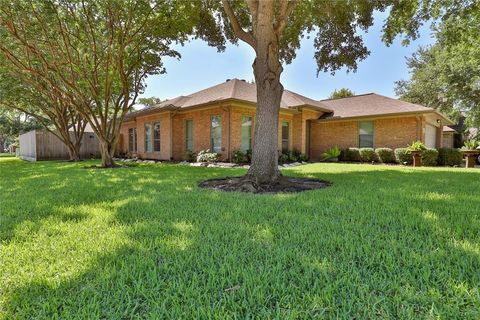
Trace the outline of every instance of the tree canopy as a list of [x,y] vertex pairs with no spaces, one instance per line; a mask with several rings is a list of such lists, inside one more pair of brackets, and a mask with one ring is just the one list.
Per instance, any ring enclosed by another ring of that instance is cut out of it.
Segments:
[[468,125],[480,128],[480,28],[480,3],[473,3],[452,14],[447,16],[435,29],[436,42],[431,46],[417,50],[411,57],[407,58],[407,65],[410,70],[411,78],[407,80],[396,81],[396,94],[405,100],[438,109],[456,119],[463,113],[467,116]]
[[349,97],[354,96],[355,94],[354,92],[347,88],[342,88],[338,90],[336,89],[334,90],[329,97],[329,99],[335,99]]

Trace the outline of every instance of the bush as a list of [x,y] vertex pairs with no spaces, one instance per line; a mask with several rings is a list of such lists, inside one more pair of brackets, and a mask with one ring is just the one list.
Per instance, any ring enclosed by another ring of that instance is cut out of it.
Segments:
[[281,164],[288,163],[290,158],[288,153],[281,153],[278,158],[278,162]]
[[322,160],[327,160],[337,158],[340,156],[341,152],[341,151],[338,147],[334,147],[327,150],[327,151],[322,154]]
[[374,149],[372,148],[360,148],[359,151],[361,159],[364,162],[368,162],[377,161],[376,155]]
[[339,161],[348,161],[347,154],[348,149],[341,149],[340,152],[339,158],[338,156]]
[[382,162],[383,163],[391,163],[395,162],[395,156],[394,151],[390,148],[376,148],[375,151],[378,161]]
[[232,161],[237,164],[245,162],[245,155],[242,151],[238,150],[233,152]]
[[438,151],[438,156],[437,163],[441,166],[453,166],[457,165],[457,166],[461,165],[463,157],[463,156],[462,152],[458,149],[452,148],[439,148]]
[[245,154],[246,162],[250,163],[252,158],[252,149],[247,149],[249,150],[246,150]]
[[438,156],[439,152],[435,149],[427,149],[423,151],[422,156],[422,162],[424,166],[436,166],[437,164]]
[[210,151],[209,149],[205,150],[202,150],[198,153],[197,158],[197,162],[215,162],[219,161],[220,158],[220,154],[211,152]]
[[423,151],[427,149],[427,147],[420,141],[411,142],[413,143],[406,148],[410,151]]
[[184,160],[188,162],[194,162],[196,159],[196,154],[194,152],[190,151],[186,151],[185,155],[184,156]]
[[298,157],[298,161],[303,162],[307,162],[309,159],[309,157],[305,154],[300,154],[299,159]]
[[395,158],[398,163],[403,164],[409,165],[413,163],[413,161],[411,153],[409,149],[407,148],[398,148],[394,150],[395,154]]
[[357,162],[361,162],[361,157],[360,153],[359,148],[348,148],[346,151],[346,160],[348,161]]

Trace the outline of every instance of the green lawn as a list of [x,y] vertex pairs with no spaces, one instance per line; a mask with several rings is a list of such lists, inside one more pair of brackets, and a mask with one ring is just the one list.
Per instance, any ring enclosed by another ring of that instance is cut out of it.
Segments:
[[409,168],[392,166],[341,164],[315,164],[284,170],[286,174],[310,176],[332,181],[333,187],[296,194],[262,195],[231,193],[199,189],[196,184],[204,179],[245,173],[243,169],[215,169],[156,164],[110,170],[86,169],[92,162],[76,164],[57,162],[24,163],[17,159],[2,158],[0,162],[0,319],[49,319],[53,318],[110,319],[152,318],[156,319],[225,318],[318,318],[395,319],[403,318],[452,319],[480,319],[480,170],[457,168]]

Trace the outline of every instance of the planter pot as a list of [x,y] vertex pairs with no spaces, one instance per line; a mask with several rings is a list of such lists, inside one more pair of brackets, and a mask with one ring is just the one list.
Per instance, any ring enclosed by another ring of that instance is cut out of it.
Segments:
[[331,158],[326,161],[328,162],[338,162],[338,158]]
[[480,153],[480,151],[476,150],[464,150],[463,153],[466,159],[466,168],[471,168],[475,167],[476,159],[477,157]]
[[422,165],[422,158],[421,160],[422,155],[422,151],[411,151],[411,154],[413,158],[413,166],[416,167],[421,167]]

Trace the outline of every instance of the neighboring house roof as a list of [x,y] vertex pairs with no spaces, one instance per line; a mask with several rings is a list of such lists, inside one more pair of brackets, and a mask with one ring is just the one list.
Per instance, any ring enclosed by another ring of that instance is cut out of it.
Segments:
[[454,133],[457,131],[449,126],[443,126],[443,131],[444,133],[448,132],[452,132]]
[[[256,85],[249,83],[244,80],[234,79],[230,79],[222,83],[191,94],[187,96],[180,96],[160,103],[151,107],[145,108],[131,113],[128,117],[163,109],[183,109],[228,100],[237,100],[255,103],[257,102]],[[284,90],[281,102],[280,107],[285,109],[308,106],[323,112],[333,112],[321,102],[306,97],[288,90]]]

